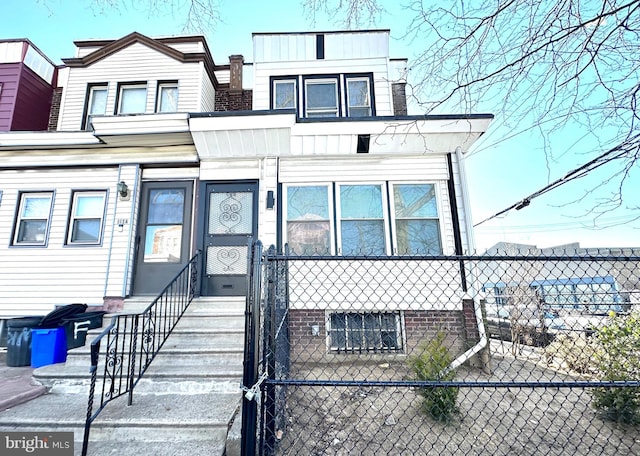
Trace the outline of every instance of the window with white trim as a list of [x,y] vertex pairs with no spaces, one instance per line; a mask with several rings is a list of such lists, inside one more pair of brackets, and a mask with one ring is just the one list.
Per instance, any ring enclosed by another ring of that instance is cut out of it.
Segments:
[[157,97],[158,97],[157,102],[156,112],[178,112],[178,82],[158,82]]
[[108,88],[107,84],[97,84],[88,86],[87,100],[85,108],[85,115],[83,122],[82,129],[87,130],[91,128],[91,117],[98,115],[106,115],[106,110],[107,102]]
[[347,115],[350,117],[368,117],[372,115],[370,93],[370,78],[366,77],[346,77],[346,85]]
[[399,254],[437,255],[442,254],[442,246],[435,184],[421,183],[419,184],[392,184],[392,198],[394,225],[394,250]]
[[305,96],[305,117],[339,117],[338,78],[307,78],[304,80]]
[[53,196],[53,192],[26,192],[20,194],[20,201],[14,230],[13,245],[46,245],[47,237],[50,225]]
[[282,109],[296,109],[297,105],[296,100],[297,96],[296,83],[296,79],[274,79],[272,84],[273,96],[273,109],[277,110]]
[[67,233],[67,244],[72,245],[96,245],[101,243],[102,237],[106,195],[106,191],[74,191]]
[[437,186],[433,183],[321,183],[300,185],[288,185],[284,187],[284,203],[283,220],[285,227],[284,241],[294,254],[332,254],[336,252],[341,255],[384,255],[392,253],[403,255],[440,255],[443,251],[443,245],[439,215]]
[[330,350],[340,352],[374,352],[399,351],[403,349],[403,345],[399,312],[334,312],[329,315],[329,342]]
[[345,255],[384,255],[387,251],[387,232],[385,220],[386,207],[381,184],[344,184],[338,186],[338,227],[340,251]]
[[146,83],[135,83],[130,84],[119,84],[118,99],[116,114],[138,114],[146,112],[147,88]]

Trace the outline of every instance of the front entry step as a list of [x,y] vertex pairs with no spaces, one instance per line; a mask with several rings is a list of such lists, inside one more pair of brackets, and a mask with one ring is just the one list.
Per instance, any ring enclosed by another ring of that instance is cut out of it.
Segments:
[[[226,442],[229,430],[240,409],[244,329],[243,325],[244,301],[233,300],[229,306],[218,300],[202,298],[193,301],[184,317],[177,325],[135,389],[131,406],[126,405],[126,395],[109,403],[92,425],[90,436],[89,455],[153,454],[163,456],[233,455],[232,448],[226,449]],[[34,371],[34,377],[49,388],[48,394],[0,413],[0,431],[73,431],[75,438],[75,454],[80,455],[90,380],[89,344],[92,338],[89,334],[87,346],[69,351],[67,363],[41,367]],[[97,382],[94,410],[98,406],[102,381]],[[107,315],[104,326],[110,323]]]

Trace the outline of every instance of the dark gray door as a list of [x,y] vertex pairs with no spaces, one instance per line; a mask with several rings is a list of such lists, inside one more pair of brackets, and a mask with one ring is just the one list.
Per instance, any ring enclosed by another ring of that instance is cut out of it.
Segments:
[[136,241],[136,266],[135,270],[133,292],[137,295],[157,294],[165,287],[190,259],[191,215],[193,188],[193,182],[151,182],[142,184],[142,193],[137,236]]
[[201,294],[205,296],[238,296],[245,295],[247,290],[248,255],[251,244],[257,233],[257,183],[210,183],[205,186],[205,201],[206,207],[205,214],[203,248],[204,255],[203,274]]

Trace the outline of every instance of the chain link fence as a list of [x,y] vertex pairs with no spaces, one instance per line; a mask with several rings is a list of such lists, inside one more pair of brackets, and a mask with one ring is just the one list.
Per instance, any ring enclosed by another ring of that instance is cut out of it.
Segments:
[[257,452],[266,455],[378,455],[382,454],[529,455],[640,454],[640,257],[637,251],[563,253],[533,252],[499,253],[471,256],[402,256],[382,257],[276,254],[273,248],[260,258],[262,278],[253,284],[261,289],[261,324],[256,332],[257,377],[262,375],[257,428]]

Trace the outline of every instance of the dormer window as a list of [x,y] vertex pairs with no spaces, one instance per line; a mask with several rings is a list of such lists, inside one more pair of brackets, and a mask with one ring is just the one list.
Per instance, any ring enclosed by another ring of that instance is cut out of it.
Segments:
[[296,100],[296,79],[275,79],[273,82],[273,109],[296,109],[297,105]]
[[132,84],[123,84],[119,85],[118,97],[116,114],[138,114],[146,112],[147,87],[146,83],[134,83]]
[[174,81],[175,82],[158,82],[158,96],[156,112],[178,112],[178,83]]
[[91,117],[97,115],[105,115],[106,113],[108,86],[105,82],[105,84],[93,84],[88,86],[85,110],[85,114],[82,127],[83,130],[87,130],[91,129]]
[[325,78],[319,79],[313,78],[307,78],[305,81],[305,96],[306,104],[305,117],[339,117],[338,78]]

